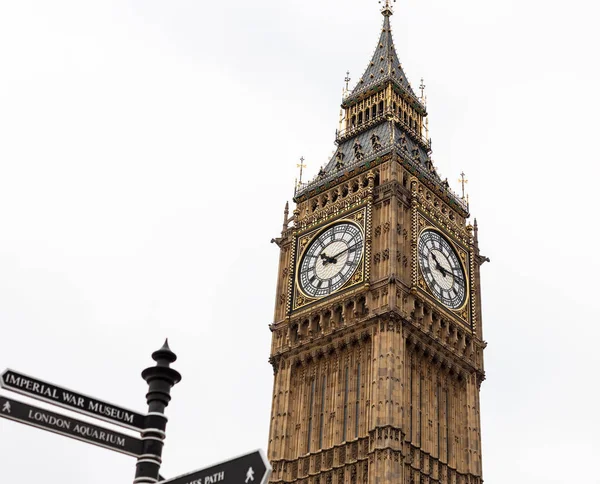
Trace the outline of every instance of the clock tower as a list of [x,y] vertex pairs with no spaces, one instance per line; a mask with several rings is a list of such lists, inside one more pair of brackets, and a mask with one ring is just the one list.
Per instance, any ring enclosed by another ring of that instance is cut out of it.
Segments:
[[270,360],[275,370],[268,454],[273,467],[271,483],[326,484],[442,483],[481,484],[482,476],[479,391],[484,378],[479,267],[487,259],[479,253],[476,221],[471,226],[466,200],[452,192],[433,166],[426,126],[426,108],[407,80],[393,42],[390,24],[392,10],[388,0],[382,10],[383,24],[375,52],[355,88],[344,95],[342,124],[336,136],[336,152],[314,179],[297,187],[294,197],[296,207],[291,216],[286,205],[281,236],[273,241],[281,248]]

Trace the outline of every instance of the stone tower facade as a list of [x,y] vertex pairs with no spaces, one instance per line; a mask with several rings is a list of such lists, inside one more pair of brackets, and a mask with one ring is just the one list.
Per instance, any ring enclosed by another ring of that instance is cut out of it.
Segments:
[[487,259],[479,254],[476,222],[470,225],[467,202],[452,192],[431,163],[431,145],[426,133],[426,109],[422,99],[414,93],[404,73],[395,49],[390,28],[391,6],[383,7],[383,28],[373,57],[354,90],[345,94],[343,123],[336,135],[337,151],[313,180],[298,187],[294,197],[296,207],[291,216],[286,205],[281,237],[273,240],[281,248],[270,360],[275,371],[268,455],[273,467],[272,483],[325,484],[443,483],[474,484],[482,483],[479,389],[484,377],[479,266]]

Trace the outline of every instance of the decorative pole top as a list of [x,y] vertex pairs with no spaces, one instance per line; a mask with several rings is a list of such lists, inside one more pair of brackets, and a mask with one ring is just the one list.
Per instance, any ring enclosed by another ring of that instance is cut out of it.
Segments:
[[381,12],[384,16],[388,17],[394,14],[393,13],[392,3],[395,3],[396,0],[379,0],[380,5],[382,2],[384,5],[382,8]]
[[158,350],[152,353],[152,357],[155,361],[159,362],[159,360],[163,360],[170,363],[177,361],[177,357],[171,350],[168,343],[168,337],[164,343],[162,347]]
[[350,73],[348,70],[346,73],[346,77],[344,78],[345,84],[345,89],[347,93],[349,87],[349,83],[351,80],[350,76],[349,78]]

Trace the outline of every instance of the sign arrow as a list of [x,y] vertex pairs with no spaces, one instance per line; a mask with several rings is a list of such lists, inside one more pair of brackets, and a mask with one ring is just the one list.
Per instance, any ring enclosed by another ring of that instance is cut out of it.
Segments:
[[145,416],[141,414],[89,396],[19,373],[7,368],[0,376],[0,387],[12,391],[77,412],[134,430],[142,430],[145,426]]
[[2,410],[0,417],[8,419],[85,442],[136,457],[142,454],[142,440],[131,436],[100,427],[75,419],[51,412],[44,409],[0,396],[0,406]]
[[266,484],[271,472],[271,467],[263,451],[259,449],[248,454],[237,457],[221,463],[215,464],[210,467],[198,470],[164,481],[159,484]]

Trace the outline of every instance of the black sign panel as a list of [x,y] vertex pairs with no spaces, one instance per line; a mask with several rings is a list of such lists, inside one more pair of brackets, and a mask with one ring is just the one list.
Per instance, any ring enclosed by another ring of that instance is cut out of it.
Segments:
[[75,419],[58,414],[27,404],[0,396],[0,417],[8,419],[69,437],[136,457],[142,454],[142,440],[134,437],[100,427]]
[[4,388],[39,400],[66,408],[83,414],[101,419],[111,423],[135,430],[140,430],[144,428],[145,415],[122,408],[117,406],[55,385],[8,369],[0,376],[0,386]]
[[270,465],[261,449],[248,454],[199,470],[161,482],[160,484],[266,484],[271,471]]

